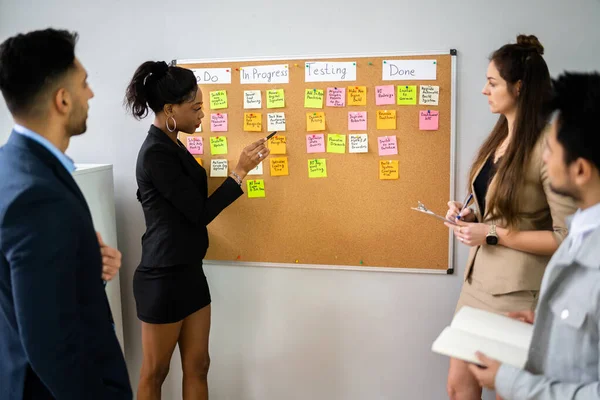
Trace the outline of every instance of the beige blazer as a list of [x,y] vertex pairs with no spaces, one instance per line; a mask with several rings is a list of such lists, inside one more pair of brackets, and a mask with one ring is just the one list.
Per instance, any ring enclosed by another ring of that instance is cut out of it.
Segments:
[[[493,295],[502,294],[525,290],[539,290],[545,269],[551,257],[531,254],[498,245],[494,246],[486,244],[471,248],[465,272],[465,280],[471,278],[481,284],[482,290]],[[525,180],[520,191],[520,220],[519,231],[540,230],[552,231],[559,246],[567,234],[565,218],[576,211],[575,203],[569,198],[556,194],[551,190],[546,168],[542,158],[544,147],[545,135],[543,135],[534,149],[528,167],[525,171]],[[474,182],[471,182],[471,190],[474,195],[476,207],[475,211],[478,221],[482,221],[479,203],[474,191]],[[490,183],[486,198],[486,204],[490,204],[490,199],[493,194],[496,181],[496,176]],[[506,227],[505,221],[486,218],[483,223]],[[476,177],[484,166],[481,165]]]

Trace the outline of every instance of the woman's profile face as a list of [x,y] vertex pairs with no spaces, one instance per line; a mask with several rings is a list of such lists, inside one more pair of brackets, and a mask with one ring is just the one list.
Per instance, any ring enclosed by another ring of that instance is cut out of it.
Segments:
[[487,70],[486,83],[482,91],[482,92],[488,99],[489,108],[492,113],[505,114],[513,112],[516,106],[516,98],[511,87],[508,84],[501,76],[494,62],[490,62]]

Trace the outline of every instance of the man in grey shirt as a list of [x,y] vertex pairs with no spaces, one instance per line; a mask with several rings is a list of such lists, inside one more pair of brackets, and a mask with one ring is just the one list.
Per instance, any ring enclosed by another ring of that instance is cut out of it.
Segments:
[[600,399],[600,168],[600,126],[596,120],[600,115],[600,74],[566,73],[554,81],[555,95],[552,104],[554,113],[544,155],[544,159],[554,191],[571,197],[578,203],[579,209],[569,220],[569,234],[550,261],[544,276],[534,322],[534,313],[514,313],[513,316],[534,324],[533,335],[526,365],[524,370],[501,364],[481,354],[477,355],[485,368],[471,365],[470,370],[482,386],[495,390],[504,400],[547,399]]

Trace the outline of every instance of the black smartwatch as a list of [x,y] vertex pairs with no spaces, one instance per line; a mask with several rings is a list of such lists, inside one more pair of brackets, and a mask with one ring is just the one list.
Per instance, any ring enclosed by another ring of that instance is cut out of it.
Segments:
[[498,236],[496,230],[496,225],[491,224],[490,227],[488,234],[486,236],[486,244],[491,245],[497,245],[498,243]]

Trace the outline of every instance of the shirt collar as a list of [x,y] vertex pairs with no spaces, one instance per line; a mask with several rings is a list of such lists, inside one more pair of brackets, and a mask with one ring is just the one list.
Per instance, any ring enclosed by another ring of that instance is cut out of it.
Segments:
[[600,203],[599,203],[584,210],[578,209],[576,213],[572,216],[571,225],[569,230],[569,234],[576,235],[583,234],[600,227]]
[[59,161],[69,173],[73,173],[76,169],[75,165],[72,159],[62,152],[48,140],[39,134],[21,125],[17,124],[14,127],[14,131],[30,139],[35,141],[41,145],[45,148],[59,160]]

